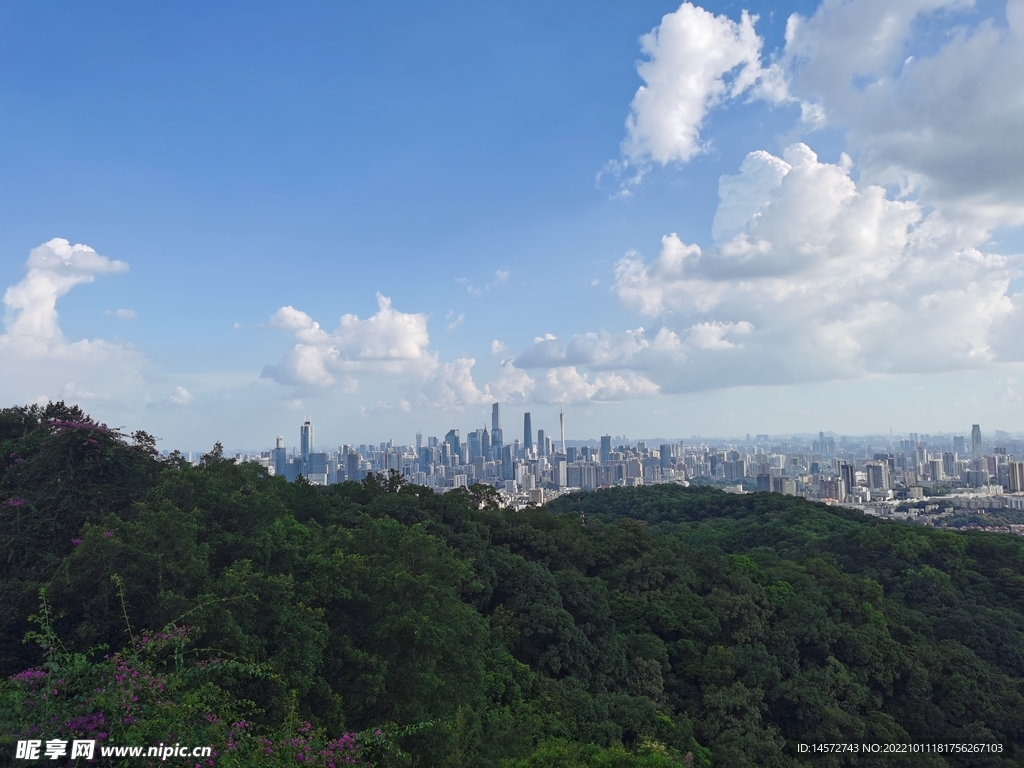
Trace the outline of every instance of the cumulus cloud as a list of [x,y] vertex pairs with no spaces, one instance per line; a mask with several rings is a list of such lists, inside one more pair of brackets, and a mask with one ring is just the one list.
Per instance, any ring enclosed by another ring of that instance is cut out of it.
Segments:
[[507,345],[501,340],[496,339],[491,342],[490,348],[492,355],[500,355],[506,353],[509,349]]
[[102,256],[88,246],[55,238],[31,250],[26,264],[27,272],[21,281],[7,288],[4,294],[4,333],[0,335],[0,369],[19,372],[17,376],[7,376],[0,378],[0,396],[8,402],[22,402],[61,396],[90,399],[112,399],[124,395],[141,385],[140,370],[145,362],[141,354],[129,346],[99,339],[68,342],[60,326],[57,306],[58,300],[76,286],[91,283],[98,276],[128,271],[127,263]]
[[649,397],[658,393],[659,387],[643,375],[631,371],[621,372],[604,372],[588,375],[579,371],[574,365],[549,369],[535,380],[531,397],[535,401],[543,403],[560,403],[603,402]]
[[343,374],[385,374],[425,378],[436,370],[438,363],[436,355],[428,350],[427,315],[401,312],[393,309],[390,298],[377,294],[378,312],[364,320],[353,314],[343,314],[335,331],[327,332],[309,314],[290,306],[282,307],[271,318],[270,326],[293,332],[296,344],[283,355],[279,363],[265,367],[261,376],[285,384],[319,387],[329,387],[340,383],[346,391],[354,391],[357,380]]
[[[1024,144],[1018,138],[1024,119],[1024,83],[1017,74],[1024,69],[1024,0],[1009,0],[1005,6],[1005,25],[999,15],[978,19],[971,0],[824,0],[810,17],[794,14],[788,19],[784,49],[762,58],[762,40],[755,31],[756,18],[745,14],[737,22],[686,2],[640,41],[645,60],[637,67],[644,82],[631,103],[621,152],[627,164],[687,162],[705,148],[700,133],[711,110],[739,96],[800,104],[802,129],[812,131],[828,126],[844,132],[850,152],[857,157],[862,181],[893,187],[926,203],[942,207],[947,217],[965,216],[989,227],[1024,223]],[[744,221],[745,210],[732,210],[724,198],[715,235]],[[764,178],[743,177],[744,184],[770,184],[778,169],[760,164]]]
[[4,295],[5,312],[6,344],[44,354],[63,342],[56,309],[57,300],[77,285],[93,282],[97,275],[127,271],[129,265],[122,261],[111,260],[96,253],[94,249],[81,244],[71,245],[67,240],[56,238],[32,250],[27,262],[28,272],[21,282],[8,288]]
[[683,354],[678,336],[670,329],[662,328],[651,339],[643,327],[615,334],[604,331],[576,335],[566,343],[551,333],[535,339],[533,344],[521,353],[513,362],[516,367],[524,369],[542,369],[560,367],[584,366],[594,370],[611,370],[620,369],[641,370],[667,358]]
[[168,402],[169,402],[175,405],[189,405],[194,399],[193,395],[185,388],[181,386],[176,386],[168,398]]
[[[1024,84],[1018,74],[1024,70],[1024,2],[1012,0],[1006,5],[1007,27],[997,18],[977,20],[956,13],[975,9],[968,0],[912,0],[895,4],[877,0],[826,0],[809,19],[794,15],[788,25],[784,61],[794,95],[818,106],[822,122],[846,131],[851,150],[856,150],[863,180],[919,191],[922,200],[943,206],[948,216],[954,211],[982,219],[990,225],[1024,223],[1024,146],[1018,137],[1024,120]],[[937,46],[921,32],[931,26],[949,29]]]
[[641,38],[641,48],[646,60],[638,64],[638,72],[645,84],[638,89],[631,104],[622,150],[624,157],[636,165],[650,160],[662,163],[689,160],[703,150],[700,133],[707,112],[716,104],[742,95],[763,77],[760,54],[763,41],[754,30],[755,18],[744,11],[738,23],[723,15],[717,16],[686,1],[677,11],[664,16],[659,26]]
[[854,183],[848,157],[836,164],[821,163],[807,145],[793,144],[780,159],[762,151],[749,154],[736,177],[723,177],[715,246],[705,250],[670,235],[663,238],[661,255],[651,263],[632,253],[617,263],[616,291],[626,305],[684,329],[680,346],[686,357],[682,364],[657,369],[651,378],[666,390],[855,377],[873,373],[921,372],[981,366],[1014,353],[998,339],[1021,335],[1021,297],[1007,295],[1014,265],[1007,257],[982,252],[978,247],[989,238],[986,229],[955,223],[913,201],[891,199],[882,187]]
[[436,375],[422,390],[420,404],[450,410],[463,410],[466,406],[483,405],[496,401],[515,404],[538,403],[561,403],[606,402],[653,396],[659,392],[659,386],[640,373],[631,371],[585,372],[574,366],[562,365],[546,369],[534,377],[510,361],[503,362],[493,380],[480,387],[474,382],[472,371],[476,361],[472,358],[460,358],[442,366]]

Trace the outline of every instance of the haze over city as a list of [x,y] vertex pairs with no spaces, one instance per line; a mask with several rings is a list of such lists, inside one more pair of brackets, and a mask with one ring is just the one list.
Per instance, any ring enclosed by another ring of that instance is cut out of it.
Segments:
[[569,440],[776,434],[968,434],[973,423],[1011,434],[1024,431],[1022,317],[1024,100],[1010,98],[1024,69],[1024,2],[855,2],[818,4],[524,3],[511,8],[466,3],[335,5],[6,3],[0,11],[0,244],[5,326],[0,336],[0,397],[7,405],[65,399],[110,425],[153,432],[161,449],[206,450],[214,443],[266,451],[310,417],[329,444],[413,443],[415,431],[438,436],[489,424],[492,402],[552,430],[564,408]]

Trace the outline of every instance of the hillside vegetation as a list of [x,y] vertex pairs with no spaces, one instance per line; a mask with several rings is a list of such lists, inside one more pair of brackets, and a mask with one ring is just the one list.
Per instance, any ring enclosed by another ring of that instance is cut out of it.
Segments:
[[[545,508],[515,513],[494,508],[494,495],[481,486],[440,495],[390,476],[322,488],[269,477],[263,468],[226,461],[217,446],[196,468],[174,456],[160,460],[149,435],[108,429],[64,403],[0,410],[0,763],[13,751],[13,739],[33,735],[96,738],[118,744],[174,741],[215,746],[219,765],[344,764],[443,766],[878,766],[1024,765],[1024,543],[1016,537],[912,528],[776,494],[737,495],[671,486],[613,489],[564,497]],[[1000,754],[891,756],[801,754],[798,743],[945,743],[1000,744]]]

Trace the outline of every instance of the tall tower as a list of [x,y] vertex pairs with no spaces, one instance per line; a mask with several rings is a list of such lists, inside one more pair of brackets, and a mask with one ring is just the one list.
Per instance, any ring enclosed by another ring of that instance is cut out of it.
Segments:
[[492,405],[492,423],[491,432],[501,429],[500,418],[500,404],[496,402]]
[[976,459],[982,457],[982,440],[980,428],[980,425],[974,424],[972,427],[971,439],[972,443],[972,458]]
[[530,411],[524,414],[524,449],[528,452],[532,450],[533,446],[533,441],[531,417]]
[[272,455],[275,473],[275,475],[284,476],[285,472],[285,466],[287,463],[287,455],[283,436],[277,436],[276,441],[276,445]]
[[560,432],[561,452],[563,455],[567,455],[567,451],[566,447],[565,438],[564,410],[560,408],[559,420],[560,428]]
[[300,454],[302,459],[305,460],[313,450],[314,438],[314,430],[310,420],[306,420],[300,428]]
[[415,434],[416,446],[416,450],[418,456],[422,447],[422,434],[420,430],[417,430]]

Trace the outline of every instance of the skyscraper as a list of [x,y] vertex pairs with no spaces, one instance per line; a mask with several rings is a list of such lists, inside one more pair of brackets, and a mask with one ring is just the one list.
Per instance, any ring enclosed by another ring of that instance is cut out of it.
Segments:
[[500,418],[500,404],[496,402],[492,406],[492,426],[491,430],[492,434],[496,431],[501,429]]
[[672,448],[671,444],[661,444],[659,453],[660,457],[660,465],[663,470],[671,467],[673,459],[672,454]]
[[351,481],[358,482],[362,480],[359,464],[360,460],[359,454],[353,450],[348,453],[346,457],[346,480]]
[[966,451],[965,438],[962,436],[955,436],[953,439],[953,447],[959,458],[965,458],[967,453]]
[[1009,492],[1014,493],[1024,492],[1024,462],[1010,461],[1007,465],[1007,483]]
[[546,455],[546,446],[545,433],[542,429],[537,431],[537,449],[538,455]]
[[300,456],[304,461],[313,450],[314,436],[313,426],[310,420],[306,420],[300,428]]
[[533,446],[533,436],[532,432],[531,415],[529,411],[524,414],[524,442],[523,446],[524,450],[528,452],[532,450]]
[[567,452],[565,440],[565,433],[564,410],[560,408],[559,420],[560,428],[560,433],[561,451],[563,455],[567,455]]
[[275,475],[280,476],[284,476],[286,471],[285,467],[287,463],[287,454],[283,436],[277,436],[276,441],[276,445],[272,455]]
[[601,436],[599,460],[602,465],[608,461],[610,453],[612,452],[612,439],[610,435]]
[[460,439],[460,433],[458,429],[452,429],[446,434],[444,442],[449,446],[450,455],[454,462],[454,457],[459,457],[459,463],[463,463],[461,460],[462,457]]
[[982,440],[981,436],[980,425],[974,424],[972,427],[971,439],[972,449],[972,458],[980,458],[982,455]]

